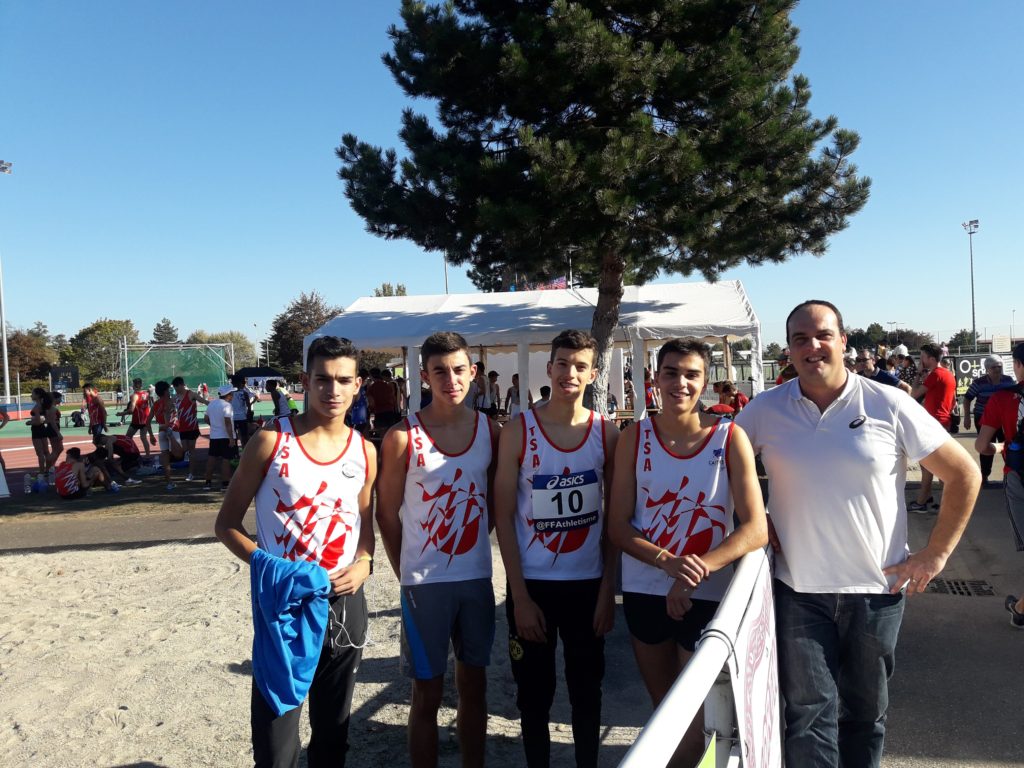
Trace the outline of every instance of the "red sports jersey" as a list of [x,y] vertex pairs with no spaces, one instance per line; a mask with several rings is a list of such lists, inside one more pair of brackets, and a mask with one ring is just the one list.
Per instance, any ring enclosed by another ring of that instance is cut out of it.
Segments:
[[185,394],[175,399],[176,409],[177,407],[178,430],[182,432],[194,431],[199,429],[197,414],[197,406],[198,402],[190,394],[187,389]]
[[135,426],[140,426],[145,425],[149,417],[151,408],[149,391],[141,390],[134,393],[134,397],[136,398],[134,407],[132,411],[131,424]]
[[177,431],[176,415],[173,402],[168,398],[158,398],[153,405],[154,418],[159,425],[169,427]]
[[99,396],[93,396],[86,394],[85,400],[90,421],[90,425],[103,424],[103,418],[101,410],[102,400]]
[[58,494],[62,496],[72,495],[80,490],[77,474],[74,465],[71,461],[65,461],[56,467],[55,474],[55,483]]
[[140,453],[139,449],[133,438],[130,438],[125,435],[117,435],[114,440],[113,445],[113,450],[121,452],[121,455],[127,455],[132,454],[139,455]]

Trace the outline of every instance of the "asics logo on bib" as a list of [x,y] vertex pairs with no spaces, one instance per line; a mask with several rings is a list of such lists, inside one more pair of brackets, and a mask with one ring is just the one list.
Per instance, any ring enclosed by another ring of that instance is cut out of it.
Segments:
[[851,429],[856,429],[863,425],[866,421],[866,417],[862,415],[856,418],[849,423],[848,427]]
[[582,474],[559,476],[551,476],[546,485],[547,490],[551,490],[557,488],[570,488],[580,486],[587,483],[587,478]]

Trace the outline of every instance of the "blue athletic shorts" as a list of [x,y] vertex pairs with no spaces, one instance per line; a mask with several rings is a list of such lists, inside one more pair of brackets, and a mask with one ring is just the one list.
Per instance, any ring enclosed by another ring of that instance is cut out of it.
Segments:
[[446,671],[449,645],[453,647],[456,659],[462,663],[482,667],[488,666],[495,635],[495,602],[491,579],[474,580],[406,585],[401,586],[402,630],[402,669],[408,677],[425,680],[443,676]]

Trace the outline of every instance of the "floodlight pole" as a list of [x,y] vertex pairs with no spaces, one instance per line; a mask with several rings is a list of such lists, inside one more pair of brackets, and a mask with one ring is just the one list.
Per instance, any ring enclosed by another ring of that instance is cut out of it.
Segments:
[[[0,258],[0,339],[2,339],[2,350],[5,393],[5,403],[9,404],[11,402],[10,391],[7,334],[3,288],[3,281],[2,258]],[[12,163],[0,160],[0,173],[10,175]]]
[[975,295],[974,280],[973,257],[973,235],[979,230],[979,220],[975,219],[963,223],[962,226],[969,236],[970,262],[971,288],[972,335],[973,343],[973,351],[977,353],[977,345],[978,339],[976,330],[975,309]]

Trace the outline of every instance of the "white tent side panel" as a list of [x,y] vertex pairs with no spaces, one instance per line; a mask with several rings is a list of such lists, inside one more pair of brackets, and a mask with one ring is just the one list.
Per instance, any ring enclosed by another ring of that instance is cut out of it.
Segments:
[[[316,336],[333,335],[348,337],[357,347],[400,353],[403,347],[418,347],[432,332],[452,330],[464,335],[471,347],[513,353],[519,343],[527,343],[534,349],[544,348],[561,329],[572,328],[590,329],[597,300],[597,288],[586,289],[387,297],[366,297],[358,299],[342,313],[305,338],[303,351]],[[754,344],[753,361],[754,392],[763,389],[759,321],[740,281],[723,281],[716,283],[679,283],[624,287],[619,323],[613,335],[616,345],[627,349],[637,337],[656,347],[655,341],[683,336],[694,336],[710,342],[751,338]],[[540,387],[531,374],[531,390]],[[503,390],[511,378],[502,377]]]

